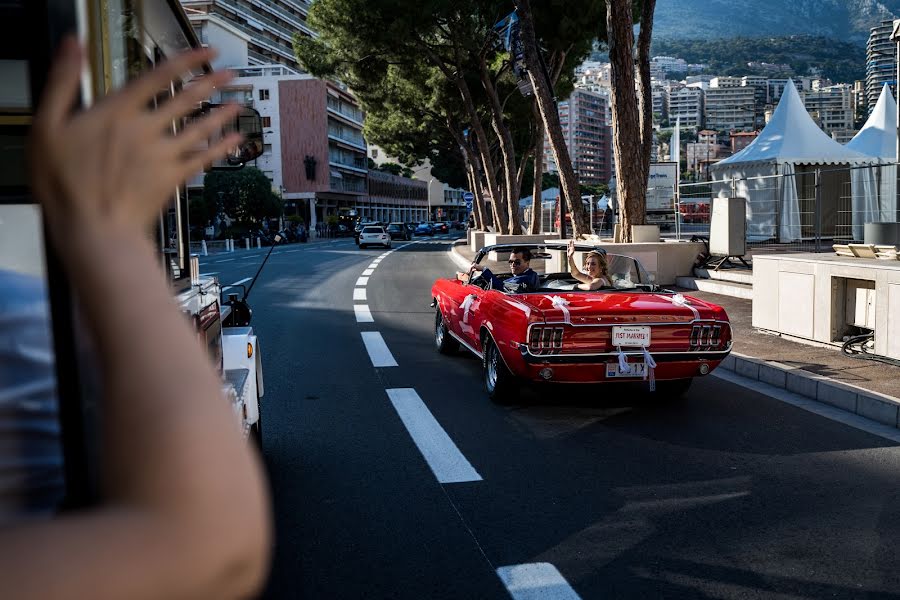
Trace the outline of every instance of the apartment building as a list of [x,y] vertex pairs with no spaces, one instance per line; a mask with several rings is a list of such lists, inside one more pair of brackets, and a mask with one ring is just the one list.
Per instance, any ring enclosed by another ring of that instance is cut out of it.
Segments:
[[651,69],[655,66],[666,74],[673,73],[686,73],[688,68],[687,62],[683,59],[666,56],[656,56],[651,58]]
[[801,97],[807,110],[813,118],[825,132],[830,134],[836,130],[852,130],[854,123],[853,94],[852,87],[847,84],[840,84],[815,89],[801,93]]
[[365,220],[388,222],[402,221],[406,222],[427,220],[429,211],[428,196],[428,184],[424,181],[405,177],[378,170],[368,170],[368,195],[358,203],[357,213]]
[[237,77],[214,98],[223,102],[236,102],[255,108],[261,114],[264,136],[264,151],[262,156],[249,164],[262,170],[285,201],[286,214],[298,214],[311,226],[330,215],[349,218],[367,194],[367,148],[362,132],[364,115],[354,97],[338,85],[295,72],[281,64],[232,68]]
[[[203,15],[215,15],[231,24],[247,38],[248,50],[248,61],[232,64],[247,65],[282,64],[300,73],[302,69],[294,54],[292,42],[294,33],[310,36],[316,35],[306,22],[310,3],[303,0],[180,0],[191,22],[198,22]],[[201,40],[207,43],[202,36],[202,32],[198,32]]]
[[668,96],[669,101],[668,104],[669,118],[671,123],[675,122],[679,119],[682,126],[699,128],[703,126],[704,99],[704,93],[701,89],[694,87],[678,87],[670,89]]
[[667,87],[656,83],[651,86],[652,106],[653,119],[656,124],[668,118],[669,110],[669,96]]
[[[559,114],[568,150],[579,181],[584,184],[595,184],[607,183],[611,176],[611,128],[607,120],[608,100],[605,95],[577,88],[567,100],[559,103]],[[553,159],[549,143],[545,145],[544,158],[546,172],[556,172],[557,168]]]
[[893,20],[884,20],[878,26],[871,28],[866,48],[867,57],[866,68],[866,98],[869,111],[874,108],[881,93],[884,84],[888,82],[895,97],[897,96],[896,75],[896,46],[891,40]]
[[739,130],[750,130],[754,128],[756,123],[756,91],[754,87],[742,85],[742,78],[732,77],[716,77],[710,83],[710,87],[706,90],[705,97],[704,119],[706,128],[718,131]]

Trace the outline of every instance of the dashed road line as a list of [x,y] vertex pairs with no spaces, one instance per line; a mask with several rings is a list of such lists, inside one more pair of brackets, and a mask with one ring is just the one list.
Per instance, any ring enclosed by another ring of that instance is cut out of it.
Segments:
[[363,301],[367,300],[366,288],[354,288],[353,297],[353,301]]
[[409,388],[386,389],[393,406],[434,474],[440,483],[456,483],[480,481],[483,479],[461,452],[425,405],[414,389]]
[[355,285],[358,287],[363,287],[367,285],[369,278],[369,277],[360,276],[357,280]]
[[524,564],[501,567],[496,572],[514,600],[580,600],[580,596],[575,592],[553,564],[547,563],[529,563]]
[[383,338],[379,332],[373,332],[368,331],[360,333],[371,361],[374,367],[394,367],[398,365],[388,348]]
[[215,261],[210,261],[209,265],[210,264],[216,264],[233,261],[237,259],[231,258],[229,259],[223,259]]
[[362,304],[355,304],[354,307],[355,318],[358,323],[373,323],[374,319],[372,315],[368,305]]
[[223,291],[227,289],[239,286],[253,279],[252,277],[248,277],[232,283],[222,288],[222,292]]
[[376,268],[380,263],[377,261],[373,261],[367,268],[367,270],[372,270]]
[[362,276],[366,276],[366,277],[370,276],[374,273],[374,269],[367,269],[362,272]]

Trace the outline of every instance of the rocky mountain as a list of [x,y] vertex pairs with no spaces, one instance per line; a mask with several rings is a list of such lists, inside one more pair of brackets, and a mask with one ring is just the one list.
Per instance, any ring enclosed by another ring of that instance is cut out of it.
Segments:
[[765,37],[803,34],[828,37],[841,40],[865,43],[870,29],[886,19],[900,18],[900,0],[658,0],[654,20],[654,39],[703,39],[739,36]]

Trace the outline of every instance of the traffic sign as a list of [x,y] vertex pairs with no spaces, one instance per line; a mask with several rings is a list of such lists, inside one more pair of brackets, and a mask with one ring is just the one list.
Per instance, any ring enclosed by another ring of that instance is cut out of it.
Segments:
[[470,192],[465,192],[463,195],[463,199],[465,202],[466,208],[469,212],[473,209],[474,194]]

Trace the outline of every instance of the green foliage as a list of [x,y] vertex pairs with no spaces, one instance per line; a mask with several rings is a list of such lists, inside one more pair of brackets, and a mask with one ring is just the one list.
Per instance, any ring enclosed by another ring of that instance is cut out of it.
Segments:
[[238,170],[218,170],[207,172],[204,178],[203,205],[202,214],[206,215],[208,220],[214,218],[220,207],[225,214],[242,224],[256,223],[267,217],[277,217],[281,211],[281,199],[272,191],[271,182],[257,167],[245,167]]
[[541,189],[544,190],[555,187],[560,187],[561,185],[559,175],[556,173],[548,173],[544,172],[542,176],[542,182]]
[[413,172],[411,168],[392,162],[387,162],[377,166],[377,169],[384,172],[390,173],[397,176],[401,176],[409,178],[413,177]]
[[580,184],[580,193],[582,196],[587,195],[598,196],[609,195],[609,186],[606,184]]
[[713,73],[738,76],[755,74],[766,75],[761,72],[755,73],[746,65],[750,62],[761,62],[789,65],[793,75],[808,75],[810,67],[820,68],[823,76],[837,82],[851,82],[865,78],[865,48],[859,45],[822,37],[796,35],[792,36],[762,38],[738,37],[723,39],[656,39],[653,43],[653,54],[679,57],[690,63],[703,63],[709,65],[708,73]]

